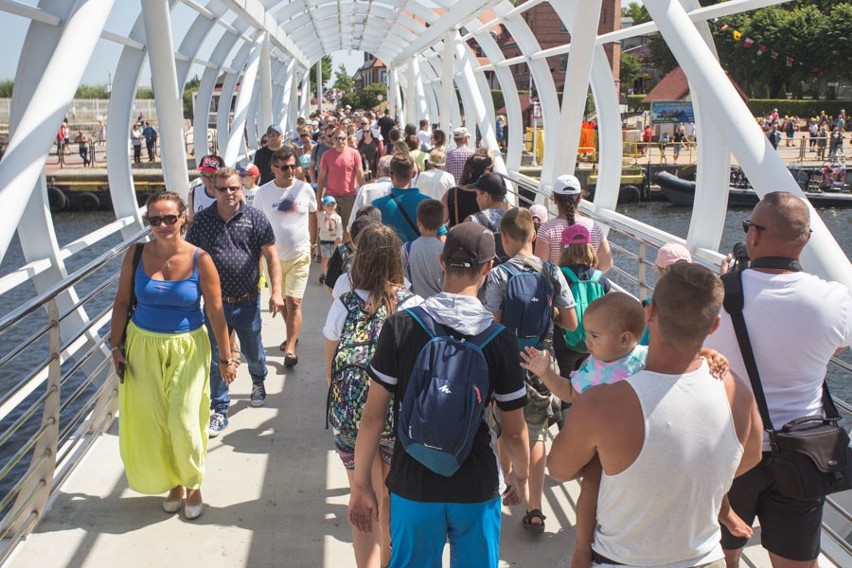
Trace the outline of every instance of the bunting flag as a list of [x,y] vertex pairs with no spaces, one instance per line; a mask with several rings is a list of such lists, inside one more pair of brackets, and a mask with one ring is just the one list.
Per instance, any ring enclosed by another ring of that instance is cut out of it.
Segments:
[[[818,74],[822,72],[822,68],[818,66],[812,66],[808,62],[788,56],[774,49],[770,49],[767,45],[758,42],[755,56],[759,57],[768,51],[772,59],[776,60],[782,57],[785,62],[786,67],[791,68],[795,66],[803,70],[810,69],[811,73]],[[744,33],[739,30],[731,28],[729,24],[725,23],[719,27],[719,31],[726,32],[724,31],[731,30],[731,38],[734,42],[743,41],[743,48],[747,50],[752,48],[755,44],[755,40],[749,37],[744,37]]]

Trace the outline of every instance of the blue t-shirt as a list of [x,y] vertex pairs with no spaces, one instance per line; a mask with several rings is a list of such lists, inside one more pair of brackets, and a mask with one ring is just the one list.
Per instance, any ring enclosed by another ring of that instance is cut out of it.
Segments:
[[198,248],[193,255],[193,271],[188,278],[181,280],[154,280],[146,274],[141,256],[138,265],[134,284],[137,304],[132,316],[133,323],[142,329],[160,333],[181,333],[198,329],[203,323],[203,316],[201,308],[201,293],[197,263]]
[[[416,225],[417,213],[417,206],[421,202],[430,198],[423,194],[416,188],[392,188],[390,195],[379,198],[373,201],[372,205],[378,208],[382,214],[382,222],[386,225],[392,227],[400,237],[402,242],[412,241],[420,236]],[[397,202],[401,204],[408,218],[400,210]]]

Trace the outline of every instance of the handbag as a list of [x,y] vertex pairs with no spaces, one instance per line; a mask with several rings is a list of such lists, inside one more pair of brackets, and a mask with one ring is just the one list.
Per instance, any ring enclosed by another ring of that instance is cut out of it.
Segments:
[[[119,348],[123,356],[126,352],[126,345],[127,327],[131,320],[132,316],[137,304],[137,299],[135,291],[135,282],[138,267],[144,247],[144,243],[135,243],[132,262],[130,300],[128,309],[127,320],[119,342]],[[119,368],[118,374],[120,383],[124,384],[124,373],[125,367],[123,363]]]
[[[852,488],[852,451],[849,447],[849,437],[845,429],[839,426],[840,416],[830,394],[827,382],[823,381],[822,400],[825,415],[806,416],[792,420],[776,430],[772,424],[743,314],[744,299],[741,270],[722,276],[725,289],[724,308],[730,314],[739,346],[765,430],[768,434],[771,451],[768,465],[779,492],[789,497],[799,499],[820,499],[829,494]],[[757,259],[750,266],[800,271],[801,267],[793,260],[773,257]]]

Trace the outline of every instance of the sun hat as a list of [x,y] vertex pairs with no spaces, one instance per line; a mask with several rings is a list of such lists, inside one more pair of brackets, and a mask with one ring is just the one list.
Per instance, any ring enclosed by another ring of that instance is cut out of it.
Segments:
[[457,140],[461,140],[470,135],[468,129],[464,127],[459,127],[453,130],[453,138]]

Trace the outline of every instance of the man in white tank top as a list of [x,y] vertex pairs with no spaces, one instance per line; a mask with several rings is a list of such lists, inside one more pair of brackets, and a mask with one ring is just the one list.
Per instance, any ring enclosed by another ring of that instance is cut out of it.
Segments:
[[759,463],[762,425],[749,387],[728,373],[720,382],[710,374],[707,363],[697,355],[707,335],[716,329],[724,291],[720,280],[710,271],[696,264],[678,263],[659,282],[647,311],[650,338],[646,369],[621,382],[592,387],[577,400],[568,415],[565,425],[554,441],[548,459],[549,475],[559,482],[581,476],[585,465],[598,458],[603,469],[592,553],[596,563],[680,568],[709,565],[724,566],[718,519],[721,502],[734,478]]

